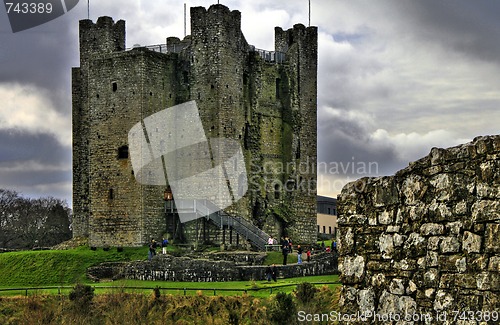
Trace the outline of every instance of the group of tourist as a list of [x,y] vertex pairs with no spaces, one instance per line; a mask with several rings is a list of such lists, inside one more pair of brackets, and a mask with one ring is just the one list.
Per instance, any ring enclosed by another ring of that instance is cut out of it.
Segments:
[[[281,250],[283,257],[283,265],[287,265],[288,254],[291,254],[293,251],[293,247],[292,240],[288,237],[282,237],[280,243]],[[332,240],[331,246],[326,247],[323,240],[320,247],[321,251],[332,252],[337,253],[337,244],[335,240]],[[297,264],[302,264],[302,254],[304,253],[304,249],[299,245],[297,245],[297,260],[298,258]],[[310,262],[311,258],[311,255],[313,255],[315,250],[314,247],[309,247],[305,252],[306,254],[307,262]],[[268,241],[268,245],[274,245],[277,241],[271,236]]]
[[[331,246],[326,246],[323,240],[321,245],[317,245],[315,251],[315,248],[311,246],[305,250],[300,244],[296,246],[297,258],[297,264],[302,264],[303,260],[302,255],[305,251],[307,263],[311,261],[311,255],[315,254],[318,251],[331,252],[337,255],[337,242],[334,240],[332,240]],[[288,255],[293,252],[293,247],[292,240],[288,237],[282,237],[280,242],[280,246],[283,257],[283,265],[287,265]],[[275,264],[271,264],[273,265],[266,268],[266,278],[268,282],[272,280],[277,281],[277,269]],[[268,240],[268,245],[276,245],[276,240],[271,236]]]
[[151,260],[156,254],[156,249],[157,249],[159,245],[161,245],[162,249],[162,254],[164,254],[164,256],[167,252],[167,247],[169,243],[168,239],[166,238],[162,238],[161,244],[158,244],[154,239],[151,239],[151,241],[149,245],[148,256],[148,260],[151,261]]

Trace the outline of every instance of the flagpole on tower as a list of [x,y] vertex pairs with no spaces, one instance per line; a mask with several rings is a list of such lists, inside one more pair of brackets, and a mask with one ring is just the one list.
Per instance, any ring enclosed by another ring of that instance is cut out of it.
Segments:
[[309,28],[311,25],[311,1],[309,0]]
[[89,1],[91,0],[87,0],[88,10],[87,11],[88,15],[88,19],[90,19],[90,8]]

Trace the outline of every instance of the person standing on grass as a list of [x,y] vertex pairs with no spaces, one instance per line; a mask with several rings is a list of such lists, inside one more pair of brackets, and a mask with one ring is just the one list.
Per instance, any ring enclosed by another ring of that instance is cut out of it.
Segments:
[[307,262],[309,263],[311,259],[311,251],[310,247],[307,251],[306,256],[307,254]]
[[154,256],[156,255],[156,249],[158,245],[158,244],[153,238],[151,241],[150,249],[153,257]]
[[269,265],[268,267],[267,265],[266,272],[266,278],[269,283],[273,277],[273,273],[271,265]]
[[272,264],[272,266],[268,266],[266,269],[266,278],[269,283],[271,280],[271,279],[275,282],[277,282],[277,269],[275,264]]
[[162,242],[161,246],[162,244],[162,253],[164,256],[167,252],[167,247],[169,242],[168,239],[164,238],[163,238]]
[[283,263],[283,265],[286,265],[287,263],[287,258],[289,251],[289,242],[287,237],[285,237],[285,238],[282,245]]
[[155,249],[156,247],[154,239],[151,239],[151,241],[149,245],[148,256],[148,260],[151,261],[152,257],[157,254],[156,253]]
[[271,249],[272,252],[273,248],[272,245],[274,244],[274,240],[272,236],[271,235],[268,239],[268,246],[266,248],[266,252],[269,249]]
[[302,264],[302,256],[303,250],[301,246],[299,245],[297,245],[297,250],[298,264]]

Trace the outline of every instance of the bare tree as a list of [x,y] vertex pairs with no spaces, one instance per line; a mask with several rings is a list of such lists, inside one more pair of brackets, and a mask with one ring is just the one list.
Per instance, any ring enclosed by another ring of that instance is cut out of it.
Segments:
[[30,198],[24,198],[14,191],[4,190],[0,190],[0,245],[5,248],[31,248],[35,246],[51,246],[71,238],[70,220],[71,216],[71,210],[64,201],[50,197],[34,199]]
[[14,191],[0,189],[0,245],[3,247],[9,247],[11,242],[16,238],[16,234],[12,230],[14,221],[16,217],[16,210],[17,202],[19,199],[18,193]]

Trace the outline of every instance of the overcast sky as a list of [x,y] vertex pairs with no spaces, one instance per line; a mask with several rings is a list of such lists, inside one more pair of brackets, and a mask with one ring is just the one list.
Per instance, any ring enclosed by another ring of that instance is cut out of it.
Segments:
[[[311,24],[319,27],[318,112],[318,159],[320,163],[318,195],[336,196],[345,183],[364,176],[390,175],[415,160],[427,155],[432,147],[447,147],[470,141],[477,135],[500,134],[500,1],[492,0],[422,0],[418,1],[402,0],[311,0]],[[65,15],[43,25],[13,34],[5,10],[0,9],[0,188],[14,189],[26,196],[52,196],[67,200],[71,205],[71,67],[79,66],[78,39],[78,20],[87,18],[87,1],[81,0],[79,4]],[[127,46],[165,43],[167,36],[184,37],[183,4],[208,7],[215,1],[133,0],[90,0],[90,19],[95,20],[104,15],[126,20]],[[242,29],[248,42],[259,48],[273,50],[275,27],[291,28],[295,23],[308,23],[308,0],[271,1],[267,0],[238,1],[234,0],[220,3],[242,12]]]

